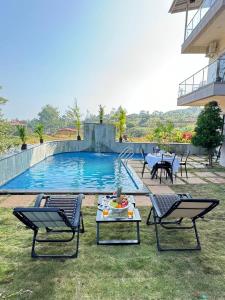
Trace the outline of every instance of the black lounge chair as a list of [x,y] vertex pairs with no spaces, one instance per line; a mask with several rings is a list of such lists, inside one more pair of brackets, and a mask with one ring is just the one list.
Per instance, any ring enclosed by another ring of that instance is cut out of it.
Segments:
[[[150,195],[152,206],[149,215],[147,219],[147,225],[155,225],[155,230],[157,243],[157,247],[159,251],[172,251],[195,250],[201,250],[200,242],[196,226],[196,219],[201,218],[219,204],[219,201],[214,199],[194,199],[188,194],[171,194],[169,195]],[[158,224],[165,229],[194,229],[195,236],[196,242],[196,246],[191,248],[163,248],[160,243]],[[191,219],[192,224],[189,226],[182,226],[182,220],[185,218]],[[150,221],[152,214],[154,220]]]
[[[83,219],[81,210],[82,200],[85,197],[81,194],[77,196],[71,195],[56,196],[58,195],[47,196],[42,194],[37,196],[36,201],[34,207],[24,208],[18,207],[13,210],[13,214],[22,222],[29,228],[33,230],[33,238],[31,254],[32,258],[73,258],[77,257],[78,253],[79,243],[79,232],[83,233],[84,231]],[[76,246],[75,251],[71,254],[67,255],[63,255],[37,254],[35,250],[36,242],[41,243],[60,243],[58,242],[66,243],[71,241],[76,238]],[[67,238],[55,239],[48,238],[49,235],[55,234],[66,233],[70,233],[73,235]],[[38,237],[39,230],[45,228],[47,238],[43,239]],[[44,199],[44,207],[39,207]]]

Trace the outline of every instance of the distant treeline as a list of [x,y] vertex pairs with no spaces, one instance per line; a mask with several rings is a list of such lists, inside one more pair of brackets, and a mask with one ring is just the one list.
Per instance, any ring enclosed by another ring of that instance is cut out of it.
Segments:
[[[153,130],[157,127],[158,123],[166,123],[171,120],[175,127],[184,131],[188,131],[193,130],[196,121],[201,109],[197,107],[193,107],[191,108],[181,109],[169,111],[164,113],[159,111],[157,111],[150,113],[147,111],[141,111],[135,114],[128,114],[126,124],[126,134],[131,137],[142,137],[147,135]],[[67,111],[61,116],[57,108],[50,105],[46,105],[38,114],[38,117],[27,122],[27,127],[33,129],[37,123],[43,123],[46,133],[51,134],[56,133],[58,129],[65,128],[65,127],[74,128],[75,126],[73,121],[70,117],[69,111]],[[119,109],[112,109],[110,113],[104,115],[103,122],[106,123],[114,123],[115,119],[114,115],[115,116]],[[99,116],[96,114],[91,114],[88,110],[86,115],[81,117],[84,122],[99,122]]]

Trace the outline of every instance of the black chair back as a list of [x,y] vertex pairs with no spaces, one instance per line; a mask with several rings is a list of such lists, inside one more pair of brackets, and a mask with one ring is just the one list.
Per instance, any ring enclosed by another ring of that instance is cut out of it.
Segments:
[[147,154],[145,154],[144,150],[141,146],[141,151],[140,151],[143,159],[145,162],[145,158]]
[[[183,162],[187,163],[188,158],[190,154],[190,149],[186,154],[186,156],[184,153],[181,155],[181,159],[180,162]],[[184,161],[182,160],[184,159]],[[184,158],[185,157],[185,160]]]

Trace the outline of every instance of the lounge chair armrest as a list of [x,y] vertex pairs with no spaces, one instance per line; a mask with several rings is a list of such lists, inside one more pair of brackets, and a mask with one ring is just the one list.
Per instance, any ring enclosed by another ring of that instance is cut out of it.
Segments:
[[35,202],[34,207],[40,207],[41,203],[44,198],[46,198],[44,194],[40,194],[38,195],[37,196]]
[[79,193],[78,198],[81,202],[82,204],[82,200],[86,197],[85,196],[84,194],[80,194]]

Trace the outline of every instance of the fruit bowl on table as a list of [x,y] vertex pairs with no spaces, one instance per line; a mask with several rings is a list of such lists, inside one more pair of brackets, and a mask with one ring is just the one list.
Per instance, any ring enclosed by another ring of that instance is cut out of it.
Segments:
[[[111,211],[115,213],[120,213],[126,211],[128,208],[130,203],[129,202],[126,197],[125,199],[124,197],[124,201],[123,199],[122,202],[120,199],[116,198],[117,199],[113,199],[109,201],[109,206]],[[120,204],[118,201],[121,201],[121,202]]]

